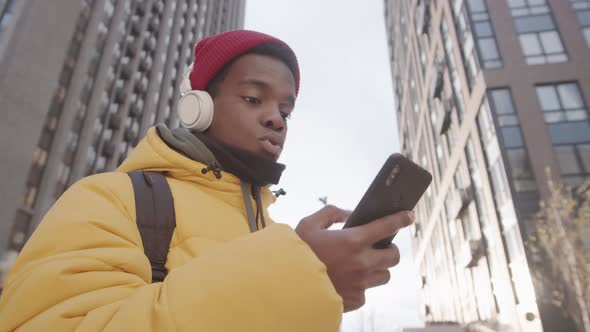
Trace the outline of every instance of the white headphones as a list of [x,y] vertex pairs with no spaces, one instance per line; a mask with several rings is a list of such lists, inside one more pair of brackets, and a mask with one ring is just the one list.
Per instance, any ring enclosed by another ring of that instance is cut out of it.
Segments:
[[191,64],[184,73],[182,81],[180,85],[181,98],[180,98],[177,111],[179,120],[182,126],[190,130],[202,132],[209,128],[213,119],[213,113],[214,107],[212,98],[208,92],[200,90],[191,90],[190,75],[193,69],[193,65]]

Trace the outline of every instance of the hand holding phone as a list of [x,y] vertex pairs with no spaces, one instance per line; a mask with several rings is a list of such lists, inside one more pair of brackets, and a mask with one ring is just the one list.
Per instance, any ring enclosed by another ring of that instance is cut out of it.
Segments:
[[[400,229],[413,223],[413,214],[399,211],[411,211],[430,183],[431,177],[429,173],[400,155],[392,155],[385,164],[353,213],[329,205],[301,220],[295,231],[325,265],[332,284],[343,300],[345,312],[360,308],[365,302],[365,290],[385,284],[390,280],[390,273],[388,269],[398,264],[400,257],[399,249],[389,242]],[[328,230],[331,224],[348,220],[343,230]]]
[[326,206],[317,212],[303,219],[295,229],[298,235],[311,249],[319,259],[326,266],[329,278],[338,294],[342,297],[345,312],[360,308],[365,302],[365,290],[385,284],[391,279],[389,269],[399,263],[400,257],[399,249],[394,245],[384,249],[374,249],[372,245],[383,237],[383,234],[393,234],[400,229],[409,225],[413,222],[411,214],[401,213],[390,215],[360,226],[341,230],[327,230],[333,223],[345,221],[349,217],[350,212],[331,206]]
[[[400,154],[393,154],[387,160],[364,195],[361,200],[348,219],[344,228],[354,227],[365,224],[386,216],[402,211],[412,211],[430,184],[433,176],[427,171],[407,158]],[[383,239],[374,244],[374,248],[383,248],[388,247],[395,235],[384,235]]]

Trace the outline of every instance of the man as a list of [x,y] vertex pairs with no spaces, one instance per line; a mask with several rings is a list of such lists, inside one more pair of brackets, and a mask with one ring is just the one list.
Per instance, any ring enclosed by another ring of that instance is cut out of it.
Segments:
[[[206,90],[213,100],[214,108],[212,123],[203,131],[180,129],[171,130],[162,125],[150,129],[146,136],[117,171],[88,177],[76,183],[56,202],[25,246],[7,278],[0,304],[0,331],[175,331],[338,331],[342,312],[363,306],[365,289],[389,282],[388,268],[399,263],[399,251],[395,246],[382,250],[373,249],[372,244],[412,222],[413,216],[406,212],[387,217],[357,228],[342,230],[326,230],[332,223],[345,221],[349,213],[334,207],[326,207],[302,220],[295,231],[285,225],[273,223],[266,210],[275,199],[267,187],[272,183],[277,183],[284,166],[276,163],[285,142],[288,121],[299,89],[299,69],[295,55],[285,43],[273,37],[252,31],[234,31],[207,38],[197,44],[190,82],[191,90]],[[152,283],[151,270],[137,226],[133,186],[127,173],[136,170],[164,172],[170,186],[174,202],[176,225],[166,261],[167,275],[163,281]]]

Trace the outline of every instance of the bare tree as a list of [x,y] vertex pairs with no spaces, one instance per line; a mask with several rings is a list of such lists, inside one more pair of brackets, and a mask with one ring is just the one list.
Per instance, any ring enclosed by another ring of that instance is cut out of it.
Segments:
[[532,274],[540,294],[540,302],[549,302],[553,308],[560,308],[561,314],[575,322],[578,331],[590,331],[590,305],[589,301],[590,291],[590,239],[588,235],[590,230],[590,181],[575,189],[565,188],[550,182],[551,196],[546,202],[542,202],[540,210],[534,221],[536,225],[536,232],[528,238],[527,245],[533,259],[533,265]]

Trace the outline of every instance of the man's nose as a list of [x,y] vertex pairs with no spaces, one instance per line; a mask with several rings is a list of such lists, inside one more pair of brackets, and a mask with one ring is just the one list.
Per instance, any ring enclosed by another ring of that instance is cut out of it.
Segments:
[[278,132],[283,132],[285,129],[285,120],[282,116],[278,105],[273,105],[266,110],[263,118],[263,125],[266,127]]

